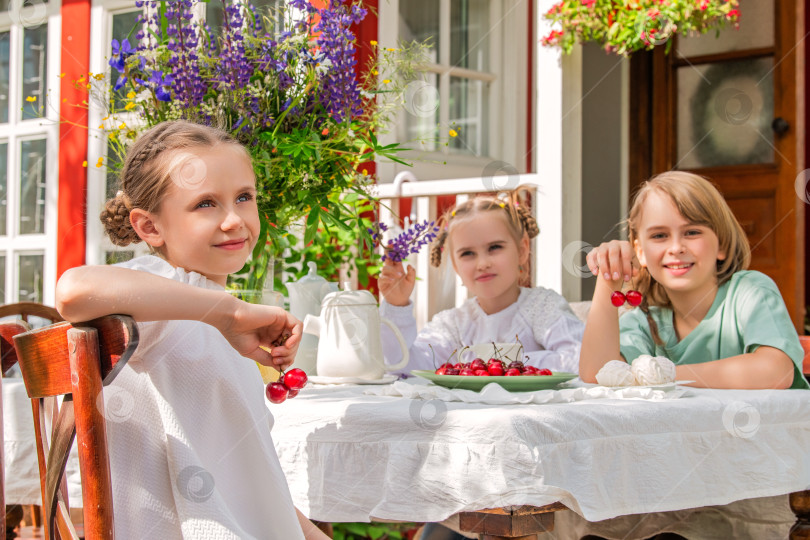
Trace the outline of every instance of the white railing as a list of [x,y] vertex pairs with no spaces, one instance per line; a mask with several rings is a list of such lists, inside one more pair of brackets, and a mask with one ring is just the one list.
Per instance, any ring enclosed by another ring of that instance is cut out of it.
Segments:
[[[539,174],[520,174],[462,179],[419,181],[409,171],[398,174],[393,183],[376,185],[375,194],[380,200],[380,221],[390,225],[396,224],[395,216],[406,217],[412,222],[437,219],[437,196],[455,195],[457,204],[465,201],[476,194],[527,186],[532,192],[532,212],[541,228],[541,237],[532,241],[531,285],[542,285],[560,291],[560,284],[550,283],[548,273],[542,269],[560,265],[560,249],[548,249],[548,243],[559,237],[561,207],[559,203],[549,200],[542,192]],[[430,267],[429,252],[426,248],[418,255],[409,257],[408,262],[416,268],[417,280],[413,298],[418,329],[422,328],[436,312],[462,304],[468,297],[466,289],[447,263],[438,269]],[[407,216],[401,215],[399,203],[403,198],[412,198],[411,213]]]

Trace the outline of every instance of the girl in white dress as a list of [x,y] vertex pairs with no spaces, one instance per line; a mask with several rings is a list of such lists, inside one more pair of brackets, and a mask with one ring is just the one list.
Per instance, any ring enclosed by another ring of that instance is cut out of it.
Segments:
[[[263,385],[254,361],[282,369],[292,363],[301,335],[301,323],[280,308],[250,304],[237,300],[224,290],[228,274],[242,268],[257,241],[259,226],[254,172],[247,151],[222,131],[181,121],[163,123],[145,132],[129,151],[121,174],[121,191],[108,202],[101,218],[112,241],[121,246],[145,240],[154,254],[113,266],[85,266],[66,271],[57,284],[57,308],[68,321],[79,322],[110,314],[128,314],[137,321],[140,338],[136,352],[112,384],[105,389],[116,533],[119,538],[202,539],[322,539],[327,537],[295,509],[269,433],[274,421],[265,403]],[[272,355],[259,347],[272,346]]]
[[[386,260],[379,279],[381,297],[381,314],[399,327],[409,347],[410,359],[406,371],[417,369],[434,369],[449,359],[453,352],[467,346],[490,343],[514,343],[517,337],[525,351],[524,363],[540,368],[576,373],[584,324],[574,315],[565,299],[556,292],[542,287],[524,288],[520,284],[527,271],[529,258],[529,241],[540,232],[528,209],[518,203],[516,195],[512,194],[508,200],[491,197],[477,197],[450,209],[438,222],[442,228],[431,250],[431,264],[438,267],[444,259],[449,261],[473,297],[460,306],[439,313],[418,333],[410,299],[416,279],[414,267],[404,269],[402,264]],[[401,359],[400,349],[392,333],[383,326],[384,353],[389,364]]]

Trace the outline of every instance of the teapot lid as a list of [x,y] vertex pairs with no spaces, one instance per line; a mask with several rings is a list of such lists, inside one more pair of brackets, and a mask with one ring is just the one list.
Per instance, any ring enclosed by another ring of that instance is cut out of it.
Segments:
[[347,290],[328,293],[323,301],[323,306],[337,306],[360,305],[369,305],[378,306],[377,302],[373,295],[367,290]]
[[315,262],[311,261],[307,263],[309,269],[307,274],[298,280],[297,283],[301,283],[312,284],[312,283],[323,284],[327,283],[326,279],[321,276],[317,274],[317,266]]

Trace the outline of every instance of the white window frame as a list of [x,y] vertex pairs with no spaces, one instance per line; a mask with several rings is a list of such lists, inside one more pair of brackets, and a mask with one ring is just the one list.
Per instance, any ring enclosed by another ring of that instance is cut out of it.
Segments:
[[[9,121],[0,125],[0,141],[8,143],[7,176],[7,228],[5,236],[0,236],[0,252],[6,256],[5,297],[0,299],[4,303],[14,303],[18,301],[19,289],[19,255],[43,255],[43,304],[54,305],[57,267],[57,227],[58,207],[60,106],[61,28],[61,0],[51,0],[46,4],[36,4],[17,10],[13,7],[23,4],[22,0],[11,3],[10,11],[0,12],[0,32],[9,31]],[[19,235],[19,219],[21,144],[25,140],[46,139],[45,162],[45,200],[44,233]],[[23,56],[23,29],[25,24],[36,21],[48,21],[47,43],[46,96],[41,97],[44,103],[44,114],[42,118],[22,120],[20,109],[26,102],[21,90],[21,83]]]
[[[442,141],[448,138],[450,75],[462,75],[466,78],[490,82],[488,121],[489,125],[488,157],[442,151],[432,152],[407,151],[403,154],[406,159],[413,162],[413,168],[394,163],[378,162],[377,171],[381,183],[390,183],[398,173],[408,170],[420,180],[480,177],[486,168],[497,161],[511,165],[518,172],[526,172],[526,148],[528,84],[527,66],[529,46],[527,20],[528,0],[490,0],[489,72],[485,73],[454,67],[449,67],[449,47],[440,47],[440,63],[429,66],[428,71],[439,75],[442,79],[439,90],[440,104],[440,128],[445,131],[439,134]],[[398,46],[399,3],[406,0],[388,0],[380,4],[378,24],[379,46],[385,48]],[[440,33],[450,38],[450,0],[440,0]],[[392,125],[391,132],[382,136],[381,140],[385,145],[395,142],[406,143],[410,141],[398,141]],[[395,122],[403,122],[405,112]]]
[[[134,251],[135,257],[149,253],[148,245],[143,242],[122,247],[114,245],[106,234],[98,216],[106,204],[107,150],[108,140],[104,131],[97,127],[103,124],[111,126],[113,122],[119,123],[124,122],[128,125],[137,125],[138,118],[136,113],[117,114],[115,118],[104,119],[108,113],[91,100],[88,117],[87,198],[87,229],[86,262],[91,265],[106,264],[105,252],[113,252]],[[114,15],[129,12],[141,12],[141,8],[135,8],[133,0],[94,0],[91,9],[91,20],[90,69],[91,73],[111,74],[114,79],[118,74],[109,66],[108,61],[111,55],[112,25]],[[104,166],[95,167],[99,157],[104,157]],[[116,83],[111,79],[110,84]]]

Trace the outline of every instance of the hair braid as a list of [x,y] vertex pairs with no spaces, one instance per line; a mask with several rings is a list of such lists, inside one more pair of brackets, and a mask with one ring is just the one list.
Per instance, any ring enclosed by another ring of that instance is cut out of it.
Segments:
[[521,205],[517,205],[516,208],[517,215],[519,220],[522,225],[523,229],[527,234],[530,239],[531,239],[539,235],[540,230],[536,220],[525,206]]
[[441,266],[442,253],[445,242],[448,236],[448,232],[447,228],[443,228],[441,232],[438,235],[431,248],[430,253],[430,262],[432,266],[437,267]]

